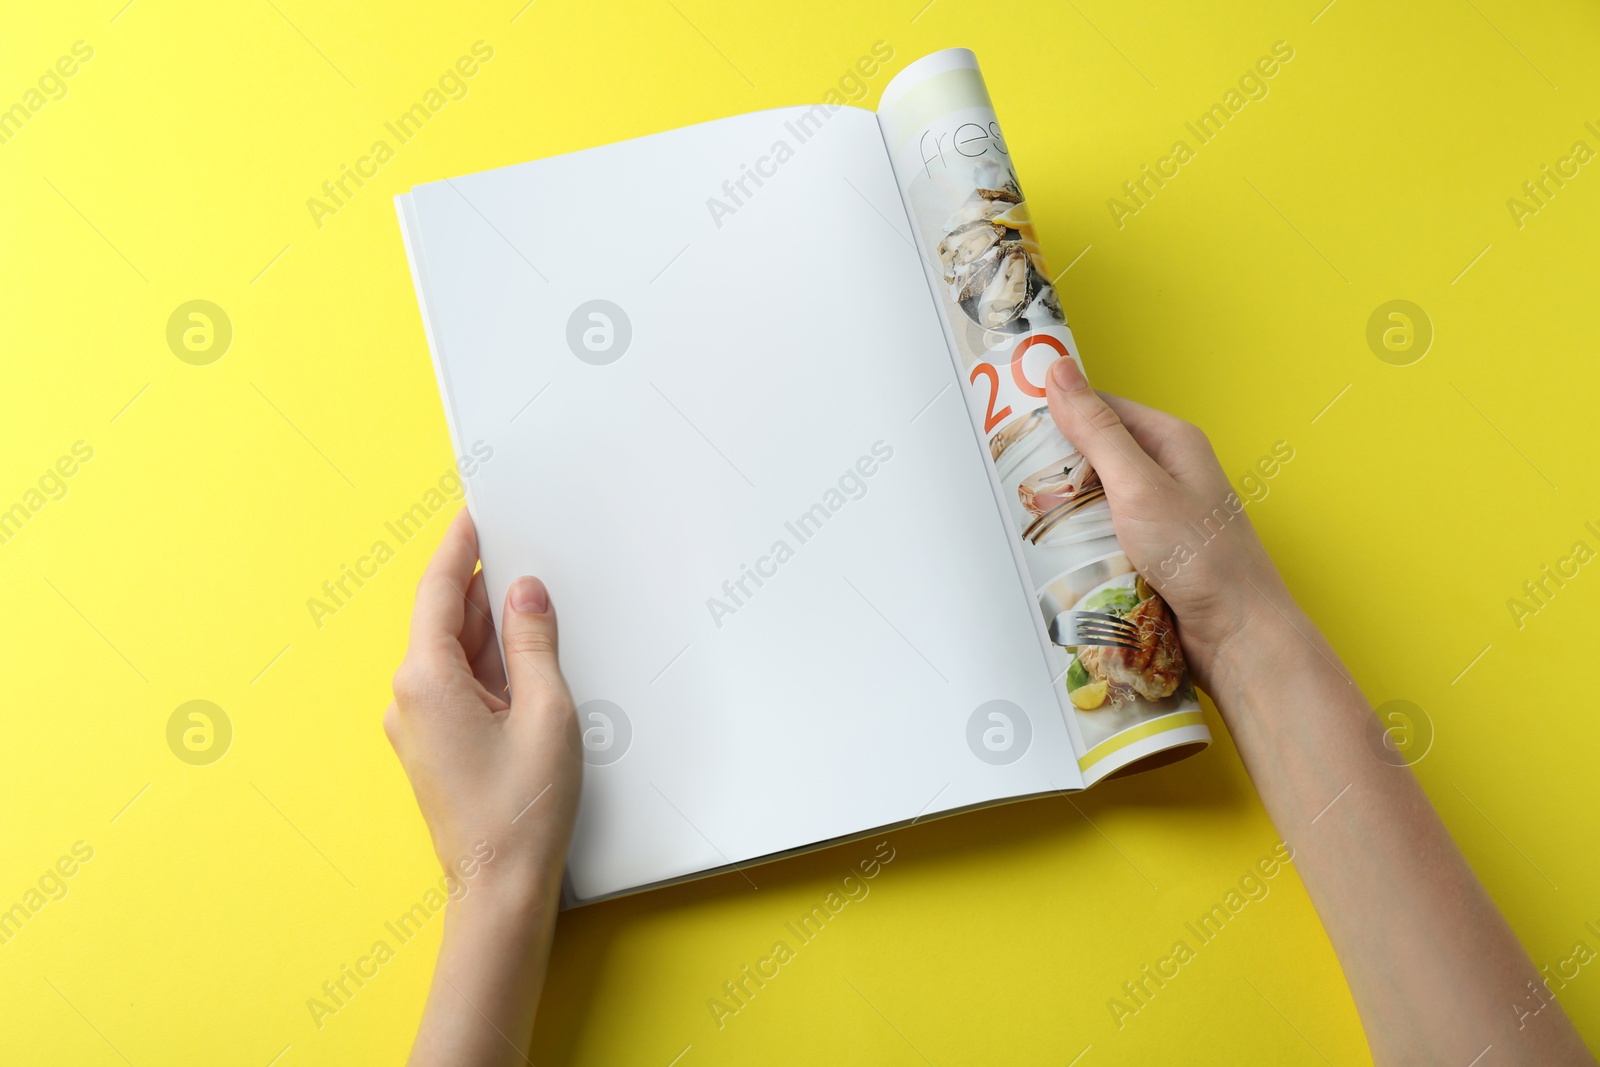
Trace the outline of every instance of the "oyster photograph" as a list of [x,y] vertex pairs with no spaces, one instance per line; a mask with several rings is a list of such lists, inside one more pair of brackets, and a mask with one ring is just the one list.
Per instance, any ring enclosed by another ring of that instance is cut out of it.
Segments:
[[973,168],[971,195],[944,221],[936,252],[948,295],[975,324],[984,329],[1015,333],[1066,322],[1017,179],[1007,166],[985,158]]

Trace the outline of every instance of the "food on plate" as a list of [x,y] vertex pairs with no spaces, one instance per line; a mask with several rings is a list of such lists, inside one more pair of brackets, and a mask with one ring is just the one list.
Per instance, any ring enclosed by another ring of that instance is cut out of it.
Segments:
[[957,299],[969,316],[980,325],[990,329],[1012,324],[1032,302],[1038,291],[1041,280],[1021,242],[1006,239],[980,258],[978,268],[968,278]]
[[1098,681],[1091,682],[1069,692],[1069,697],[1073,705],[1080,710],[1095,710],[1103,706],[1107,698],[1109,687],[1109,682],[1103,679]]
[[1091,711],[1108,703],[1114,708],[1137,696],[1154,702],[1173,695],[1184,681],[1186,664],[1173,619],[1165,602],[1138,576],[1133,584],[1106,587],[1084,599],[1079,610],[1096,611],[1122,618],[1137,629],[1137,649],[1094,645],[1079,646],[1066,674],[1066,686],[1075,707]]
[[1040,288],[1033,301],[1024,312],[1024,318],[1030,323],[1046,324],[1053,322],[1065,322],[1065,317],[1060,303],[1059,294],[1053,285],[1045,285]]
[[[991,458],[999,465],[1002,458],[1009,450],[1046,423],[1049,416],[1048,408],[1042,406],[1012,421],[992,436],[989,442]],[[1010,462],[1008,458],[1008,466],[999,470],[1002,476],[1006,475]],[[1021,453],[1031,452],[1036,445],[1031,445]]]
[[1085,490],[1100,485],[1099,477],[1082,453],[1074,453],[1027,477],[1017,487],[1020,503],[1031,514],[1037,517],[1043,515],[1051,509],[1073,499]]
[[1016,179],[1007,167],[985,159],[974,170],[972,194],[945,220],[936,252],[949,294],[972,321],[985,328],[1014,333],[1065,322],[1028,209]]
[[1006,228],[980,218],[948,232],[936,249],[944,269],[944,278],[947,283],[953,283],[958,272],[965,273],[969,267],[993,248],[1004,235]]

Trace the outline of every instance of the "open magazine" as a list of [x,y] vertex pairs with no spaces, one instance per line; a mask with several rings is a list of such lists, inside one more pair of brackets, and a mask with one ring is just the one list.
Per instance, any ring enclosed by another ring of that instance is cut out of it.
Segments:
[[577,703],[587,772],[565,886],[568,906],[731,869],[977,806],[1076,789],[1195,752],[1210,741],[1168,609],[1120,551],[1097,473],[1050,422],[1042,383],[1053,360],[1079,356],[974,54],[952,49],[915,61],[887,86],[877,113],[829,104],[761,112],[416,187],[396,203],[454,448],[477,459],[466,486],[494,611],[518,575],[543,576],[561,617],[563,666]]

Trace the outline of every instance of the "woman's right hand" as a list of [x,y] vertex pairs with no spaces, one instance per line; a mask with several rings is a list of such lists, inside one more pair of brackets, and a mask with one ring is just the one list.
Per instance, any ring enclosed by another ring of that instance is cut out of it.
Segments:
[[1056,426],[1087,458],[1104,484],[1117,538],[1133,565],[1168,603],[1176,618],[1186,657],[1200,685],[1210,691],[1223,651],[1262,622],[1276,627],[1300,614],[1255,532],[1204,433],[1197,427],[1154,408],[1091,390],[1076,362],[1069,357],[1054,362],[1047,381],[1047,399]]
[[1189,664],[1225,719],[1235,747],[1278,831],[1292,849],[1293,861],[1340,959],[1377,1064],[1488,1063],[1544,1065],[1595,1064],[1554,998],[1535,997],[1541,977],[1461,855],[1409,769],[1409,759],[1373,745],[1381,724],[1312,621],[1295,605],[1200,429],[1162,412],[1090,389],[1074,360],[1063,357],[1051,367],[1046,393],[1056,425],[1100,473],[1119,540],[1129,559],[1171,606]]

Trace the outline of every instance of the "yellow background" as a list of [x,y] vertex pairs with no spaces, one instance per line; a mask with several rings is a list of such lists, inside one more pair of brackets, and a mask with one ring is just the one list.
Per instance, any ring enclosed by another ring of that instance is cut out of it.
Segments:
[[[78,439],[95,455],[0,553],[5,708],[0,760],[0,907],[10,906],[79,839],[95,856],[0,952],[0,1061],[90,1064],[398,1063],[418,1018],[439,932],[437,920],[318,1031],[304,1003],[433,884],[436,866],[407,785],[378,728],[418,574],[446,521],[440,517],[320,630],[304,604],[436,481],[452,460],[390,198],[412,184],[756,109],[817,100],[879,39],[896,55],[869,91],[924,52],[961,44],[977,50],[1056,269],[1068,312],[1096,382],[1203,423],[1235,478],[1282,440],[1296,453],[1249,512],[1301,598],[1375,702],[1407,698],[1427,711],[1437,738],[1417,773],[1537,964],[1563,960],[1600,912],[1595,671],[1600,564],[1590,564],[1519,630],[1505,602],[1600,520],[1594,417],[1600,165],[1590,164],[1519,230],[1505,202],[1600,122],[1599,15],[1576,0],[1526,6],[1495,0],[1192,4],[854,3],[808,9],[699,0],[641,0],[611,8],[562,0],[340,8],[298,0],[102,0],[11,10],[0,43],[0,103],[10,104],[80,38],[95,56],[0,152],[1,506],[10,506]],[[939,1063],[1366,1062],[1364,1039],[1334,958],[1292,870],[1119,1031],[1106,1005],[1277,841],[1222,730],[1215,747],[1182,765],[1063,798],[972,814],[894,834],[895,861],[744,1010],[718,1030],[705,1004],[871,849],[853,845],[739,875],[591,908],[563,918],[532,1058],[536,1063]],[[1296,50],[1269,88],[1121,230],[1105,205],[1279,39]],[[305,203],[480,38],[495,57],[342,211],[315,227]],[[1437,333],[1427,358],[1407,368],[1382,364],[1364,341],[1368,314],[1395,297],[1422,305]],[[173,308],[199,297],[225,307],[236,335],[224,359],[200,368],[176,360],[163,336]],[[169,714],[191,698],[217,702],[235,726],[231,751],[210,767],[180,763],[164,740]],[[1561,995],[1591,1045],[1600,1043],[1600,967],[1588,967]],[[605,212],[576,189],[565,209]]]

